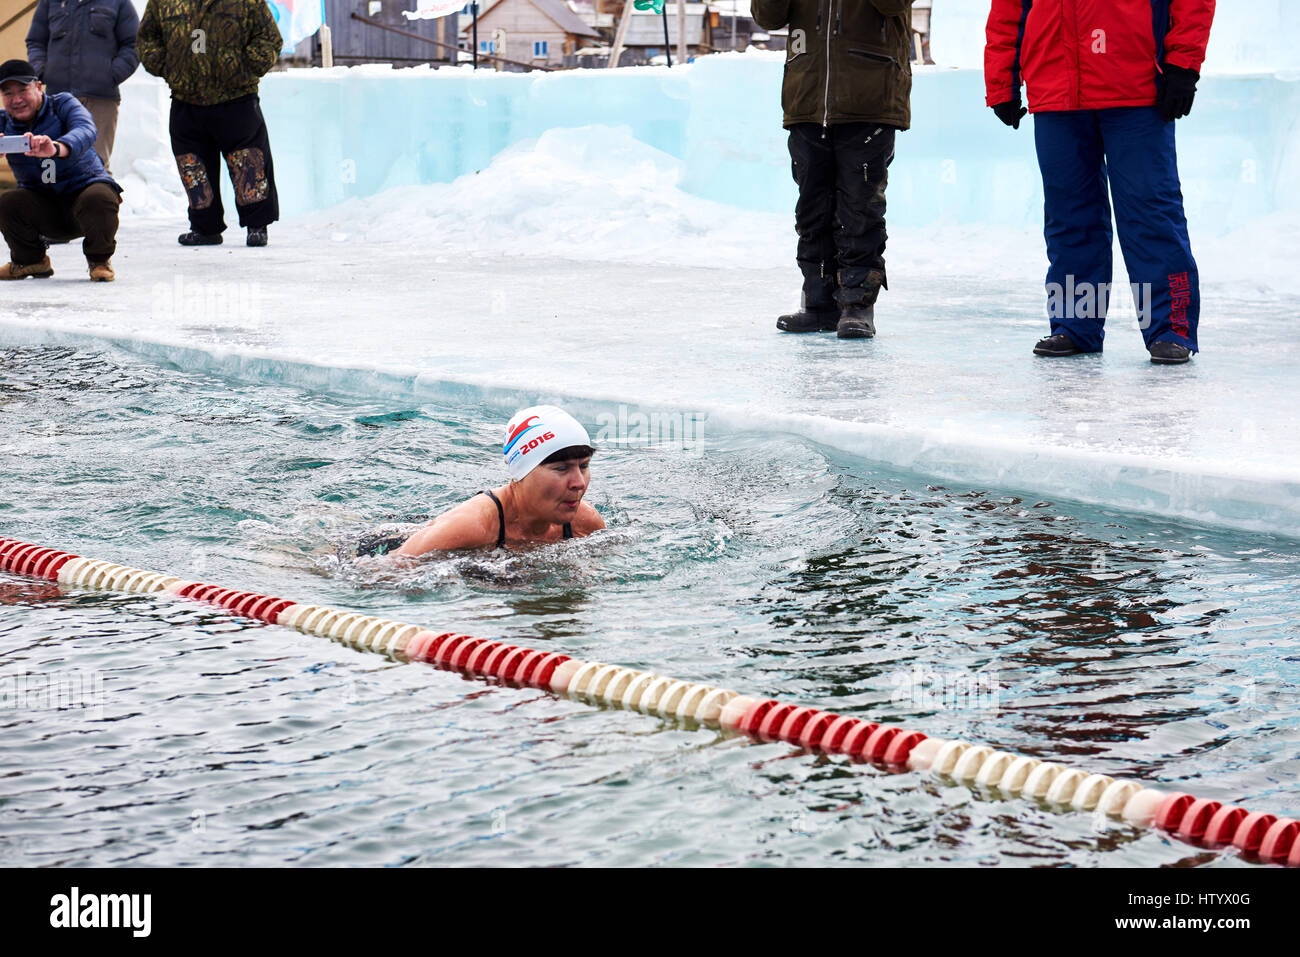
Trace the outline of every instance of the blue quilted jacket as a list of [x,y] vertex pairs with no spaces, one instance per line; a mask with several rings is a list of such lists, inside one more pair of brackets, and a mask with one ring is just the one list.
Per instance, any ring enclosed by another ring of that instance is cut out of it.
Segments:
[[107,182],[120,192],[120,188],[108,173],[93,148],[98,133],[90,114],[71,93],[46,94],[41,108],[29,125],[18,124],[6,111],[0,110],[0,134],[13,135],[29,133],[48,136],[66,145],[70,151],[68,156],[57,160],[27,156],[20,153],[5,154],[19,187],[63,193],[75,192],[94,182]]

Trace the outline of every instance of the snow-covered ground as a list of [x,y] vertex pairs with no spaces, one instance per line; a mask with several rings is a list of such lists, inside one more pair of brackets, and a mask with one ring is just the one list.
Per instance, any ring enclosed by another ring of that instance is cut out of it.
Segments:
[[[1033,157],[1027,133],[1011,141],[981,113],[988,135],[951,142],[914,130],[891,175],[890,288],[877,307],[879,338],[868,342],[779,334],[773,320],[799,299],[789,188],[742,205],[717,201],[732,156],[740,183],[757,183],[782,164],[778,115],[775,131],[698,105],[676,127],[661,100],[637,100],[653,87],[666,97],[700,82],[683,69],[669,82],[661,69],[638,76],[549,77],[530,87],[506,77],[383,76],[384,102],[361,99],[360,115],[388,116],[398,81],[420,104],[450,97],[462,113],[477,103],[483,140],[430,139],[438,163],[381,173],[366,192],[336,186],[339,202],[317,209],[311,184],[339,178],[339,153],[303,148],[305,138],[362,136],[320,106],[275,126],[312,82],[347,100],[346,71],[279,77],[263,87],[280,183],[301,208],[271,230],[268,249],[246,249],[236,228],[218,248],[184,249],[174,243],[186,220],[165,137],[166,93],[134,77],[114,165],[127,191],[113,286],[90,285],[76,245],[52,249],[56,277],[0,289],[0,342],[113,340],[173,362],[328,387],[437,394],[469,388],[504,405],[544,396],[592,416],[616,403],[708,413],[708,427],[784,430],[950,484],[1000,487],[1166,516],[1300,536],[1300,362],[1294,329],[1294,250],[1300,247],[1300,214],[1285,185],[1298,160],[1293,124],[1246,78],[1200,103],[1208,117],[1241,114],[1213,160],[1241,173],[1229,190],[1205,170],[1219,128],[1190,126],[1183,154],[1193,240],[1203,278],[1202,354],[1184,367],[1152,367],[1127,302],[1114,302],[1105,355],[1052,361],[1034,358],[1029,348],[1047,329],[1041,297],[1045,261],[1039,229],[1024,223],[1034,177],[983,160],[1009,144]],[[934,192],[972,198],[915,224],[928,162],[934,164]],[[971,84],[956,71],[918,73],[918,103],[938,102],[933,84]],[[940,149],[976,159],[949,177]],[[1295,84],[1281,71],[1259,80],[1293,96]],[[621,101],[627,122],[568,122],[567,116],[618,117]],[[1008,197],[1023,208],[1003,221],[991,214]],[[747,63],[721,90],[731,96],[753,70]],[[721,57],[698,74],[731,70]],[[587,105],[561,90],[592,94]]]

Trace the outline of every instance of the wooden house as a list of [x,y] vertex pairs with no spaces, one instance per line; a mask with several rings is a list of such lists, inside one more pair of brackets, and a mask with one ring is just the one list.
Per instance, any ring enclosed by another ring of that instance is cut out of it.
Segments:
[[709,46],[713,52],[742,51],[749,47],[753,33],[758,32],[753,19],[749,0],[711,0],[708,5]]
[[[526,63],[558,67],[581,48],[599,40],[601,34],[560,0],[498,0],[486,10],[480,9],[477,28],[480,53],[488,53]],[[470,17],[462,17],[460,34],[465,47],[469,48],[472,24]]]
[[[377,62],[388,62],[400,66],[431,62],[436,64],[457,62],[458,31],[468,18],[456,13],[436,19],[411,18],[403,15],[415,9],[415,0],[325,0],[326,21],[331,30],[334,63],[341,66]],[[300,42],[294,53],[294,61],[321,64],[319,34]],[[415,37],[424,37],[441,45],[421,41]]]
[[[646,62],[664,54],[664,16],[649,10],[642,10],[634,8],[624,41],[625,55],[620,58],[620,65]],[[686,35],[688,55],[692,57],[709,52],[709,29],[708,4],[703,2],[686,2]],[[678,59],[679,39],[678,3],[674,0],[666,6],[669,39],[674,62]]]

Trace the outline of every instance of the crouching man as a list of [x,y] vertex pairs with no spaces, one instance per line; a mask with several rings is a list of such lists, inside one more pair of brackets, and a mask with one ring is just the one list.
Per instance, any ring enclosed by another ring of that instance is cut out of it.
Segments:
[[64,241],[84,237],[83,248],[92,281],[113,281],[114,275],[110,260],[115,250],[121,189],[107,172],[94,148],[97,132],[90,113],[71,93],[46,94],[30,63],[12,59],[0,65],[0,135],[26,138],[27,151],[5,153],[19,188],[0,194],[0,230],[9,248],[10,262],[0,268],[0,280],[51,277],[53,271],[44,240]]

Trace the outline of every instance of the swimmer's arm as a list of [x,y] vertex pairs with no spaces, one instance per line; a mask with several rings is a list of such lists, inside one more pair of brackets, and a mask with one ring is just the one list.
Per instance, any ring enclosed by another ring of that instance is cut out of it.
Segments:
[[421,555],[430,551],[472,548],[495,544],[497,535],[495,512],[490,526],[486,523],[480,510],[474,508],[467,502],[437,518],[434,522],[413,534],[400,548],[390,553],[392,557]]

